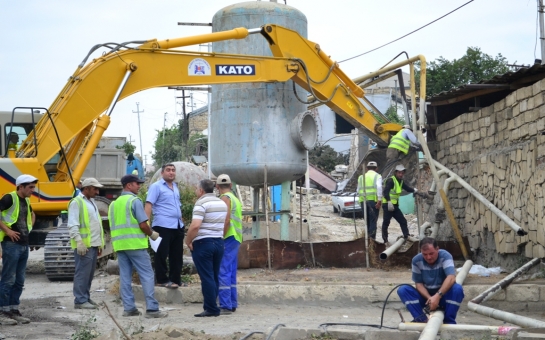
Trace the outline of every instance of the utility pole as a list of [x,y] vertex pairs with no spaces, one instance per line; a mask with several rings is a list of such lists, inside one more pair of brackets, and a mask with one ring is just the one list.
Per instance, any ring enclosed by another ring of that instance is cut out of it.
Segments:
[[185,89],[183,88],[181,89],[182,93],[182,96],[178,96],[175,98],[181,98],[183,103],[182,108],[182,113],[183,119],[181,129],[182,127],[182,136],[183,156],[187,158],[188,157],[187,152],[188,143],[189,135],[189,123],[186,111],[186,106],[185,99],[191,97],[189,96],[185,96]]
[[143,156],[144,152],[142,146],[141,130],[140,123],[140,112],[144,112],[144,110],[140,111],[139,108],[139,102],[136,102],[137,107],[137,111],[133,111],[133,113],[137,113],[138,115],[138,123],[139,133],[140,147],[140,151]]
[[395,86],[395,111],[397,117],[398,104],[397,89],[397,80],[394,80]]
[[545,64],[545,24],[543,18],[543,0],[539,0],[537,10],[539,14],[539,39],[541,42],[541,65]]
[[[168,113],[169,112],[165,112],[164,115],[164,119],[163,132],[162,136],[163,142],[163,149],[164,149],[165,141],[165,136],[166,120],[166,116]],[[164,150],[163,150],[161,154],[161,162],[164,163]],[[161,166],[163,165],[162,163]]]

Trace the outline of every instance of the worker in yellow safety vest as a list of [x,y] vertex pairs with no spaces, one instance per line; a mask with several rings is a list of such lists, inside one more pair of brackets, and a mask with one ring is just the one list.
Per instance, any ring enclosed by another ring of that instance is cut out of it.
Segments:
[[402,190],[412,193],[417,193],[418,189],[410,187],[404,183],[403,178],[406,168],[402,165],[397,165],[394,171],[394,175],[386,180],[383,193],[383,213],[382,236],[384,243],[389,247],[388,236],[388,228],[392,217],[399,223],[403,234],[403,238],[407,239],[409,235],[409,229],[408,231],[407,221],[399,208],[399,200]]
[[363,175],[359,175],[357,190],[359,198],[359,202],[363,213],[364,213],[364,202],[367,207],[367,216],[366,216],[368,236],[375,240],[376,236],[377,223],[381,205],[382,205],[382,176],[376,172],[378,166],[376,162],[370,161],[367,165],[367,172]]
[[104,187],[94,178],[87,178],[82,182],[80,194],[74,197],[70,202],[68,206],[68,223],[69,233],[71,240],[71,246],[74,250],[75,270],[73,283],[74,305],[74,309],[97,309],[98,304],[90,298],[90,291],[98,256],[100,256],[104,247],[104,234],[102,224],[102,219],[94,199],[99,193],[99,188]]
[[132,278],[133,268],[137,270],[146,302],[145,318],[165,318],[168,314],[159,310],[159,305],[154,296],[154,274],[151,264],[150,256],[147,251],[148,245],[148,236],[153,241],[160,242],[159,233],[152,230],[141,199],[136,195],[144,182],[135,175],[130,174],[122,177],[121,182],[124,187],[120,197],[110,205],[108,215],[110,225],[112,242],[114,250],[117,254],[120,276],[120,293],[124,309],[123,316],[128,317],[142,315],[136,307],[132,285]]
[[237,288],[237,280],[238,254],[239,248],[242,241],[242,208],[241,203],[232,191],[232,183],[230,178],[227,174],[223,174],[217,177],[216,186],[220,194],[220,199],[226,203],[229,214],[227,214],[224,225],[224,253],[221,261],[219,275],[219,290],[220,314],[229,314],[237,309],[238,305]]
[[402,129],[396,134],[392,137],[388,146],[386,156],[389,164],[393,161],[398,160],[402,156],[408,154],[409,148],[412,142],[418,150],[421,150],[421,145],[414,134],[410,125],[404,125]]
[[22,174],[15,180],[16,190],[3,196],[0,200],[0,209],[1,213],[0,224],[0,238],[3,256],[2,261],[3,267],[0,282],[0,324],[5,325],[15,325],[18,323],[29,323],[30,319],[23,317],[19,310],[19,300],[23,290],[25,279],[25,273],[29,252],[29,235],[36,218],[34,213],[31,208],[29,199],[34,191],[38,180],[34,177],[30,175]]

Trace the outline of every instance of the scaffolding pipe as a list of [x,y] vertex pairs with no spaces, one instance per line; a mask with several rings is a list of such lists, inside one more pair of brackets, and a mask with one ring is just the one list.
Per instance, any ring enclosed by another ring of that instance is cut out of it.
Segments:
[[[499,326],[477,325],[450,324],[444,324],[439,327],[439,331],[449,330],[458,331],[490,331],[492,335],[506,335],[513,329],[519,329],[519,327]],[[399,323],[398,329],[402,331],[423,331],[427,324],[423,323]]]
[[404,244],[405,240],[403,237],[399,237],[396,242],[379,255],[379,257],[381,260],[385,260],[391,255],[394,253]]
[[535,258],[530,261],[476,297],[469,302],[468,303],[468,309],[474,312],[499,320],[511,323],[524,328],[538,328],[545,327],[545,322],[543,321],[530,318],[492,308],[480,305],[482,303],[490,299],[499,292],[504,289],[517,278],[534,266],[541,262],[541,258]]
[[435,160],[432,159],[436,167],[446,171],[450,177],[454,178],[457,182],[467,190],[476,198],[482,203],[489,209],[520,236],[523,236],[527,234],[527,232],[519,226],[505,214],[492,203],[489,201],[470,185],[455,173],[444,166]]
[[[437,335],[439,332],[444,320],[444,312],[440,310],[435,310],[437,311],[432,312],[431,316],[425,326],[418,340],[435,340]],[[472,260],[467,260],[464,265],[460,271],[456,276],[456,283],[463,285],[466,277],[473,264]]]

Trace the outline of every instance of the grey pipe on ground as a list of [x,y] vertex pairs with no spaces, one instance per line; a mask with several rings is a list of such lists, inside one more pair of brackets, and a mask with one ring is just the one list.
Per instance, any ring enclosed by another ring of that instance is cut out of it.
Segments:
[[385,260],[391,255],[394,253],[404,244],[405,240],[403,237],[399,237],[398,240],[383,252],[379,255],[379,257],[381,260]]
[[472,311],[495,319],[500,320],[514,324],[524,328],[536,328],[545,327],[545,321],[538,320],[503,311],[480,305],[483,302],[487,301],[503,289],[505,289],[515,279],[523,274],[531,268],[541,262],[541,258],[535,258],[530,261],[494,285],[489,288],[469,302],[468,303],[468,309]]
[[[491,335],[507,335],[510,330],[515,329],[519,329],[519,327],[499,326],[477,325],[451,324],[444,324],[439,327],[439,331],[448,330],[473,331],[483,331],[489,330],[491,333]],[[397,329],[404,331],[423,331],[427,324],[423,323],[400,323]]]

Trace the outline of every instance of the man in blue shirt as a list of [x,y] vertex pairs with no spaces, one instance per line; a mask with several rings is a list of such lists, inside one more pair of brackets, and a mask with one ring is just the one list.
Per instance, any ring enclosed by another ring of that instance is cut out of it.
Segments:
[[439,308],[444,310],[444,324],[456,324],[456,316],[460,306],[464,298],[464,294],[462,286],[456,282],[456,273],[453,261],[452,255],[446,251],[439,248],[435,239],[427,237],[420,241],[420,247],[421,253],[415,256],[412,260],[412,279],[415,283],[416,288],[408,286],[403,286],[398,289],[398,295],[412,315],[415,322],[427,322],[427,317],[423,310],[426,305],[429,306],[429,310],[433,311]]
[[[145,212],[150,220],[153,211],[153,219],[152,226],[153,230],[158,232],[162,240],[155,255],[154,259],[156,282],[158,286],[176,289],[181,285],[181,270],[183,263],[183,252],[184,226],[182,219],[180,195],[177,184],[174,182],[176,175],[176,169],[174,165],[169,163],[162,166],[161,174],[163,178],[151,185],[148,192],[145,205]],[[167,268],[167,257],[169,260],[169,264]]]

